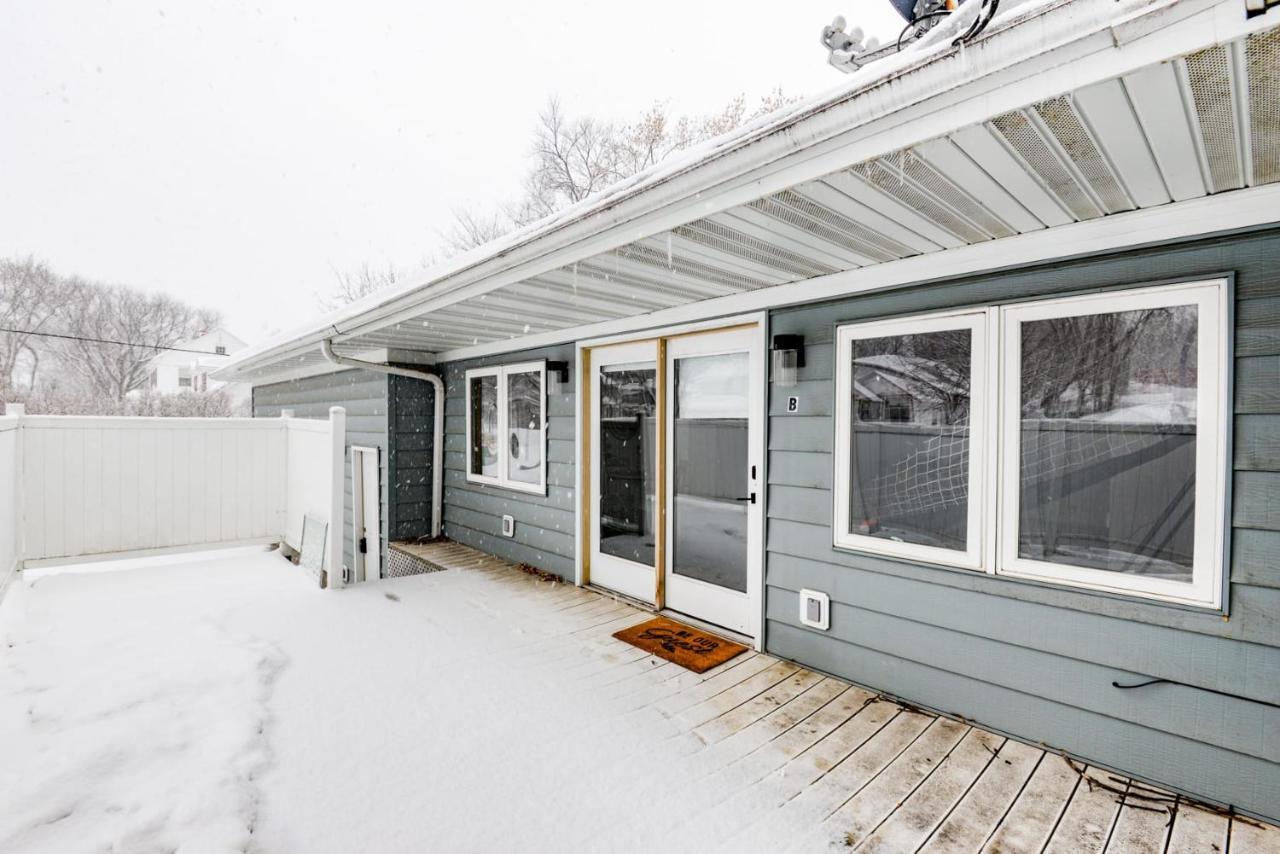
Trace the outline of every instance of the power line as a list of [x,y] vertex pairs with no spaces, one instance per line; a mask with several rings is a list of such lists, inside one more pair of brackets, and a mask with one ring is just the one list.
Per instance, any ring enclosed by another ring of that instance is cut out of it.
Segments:
[[208,351],[122,341],[54,333],[13,329],[0,327],[0,332],[21,335],[26,335],[59,339],[144,348],[148,349],[190,353],[202,355],[218,355]]

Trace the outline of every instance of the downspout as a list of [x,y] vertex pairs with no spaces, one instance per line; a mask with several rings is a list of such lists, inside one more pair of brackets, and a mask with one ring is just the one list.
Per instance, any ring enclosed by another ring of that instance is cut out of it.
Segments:
[[443,477],[445,390],[444,383],[440,376],[432,372],[360,360],[338,355],[333,351],[331,339],[324,339],[320,342],[322,355],[333,364],[429,381],[433,388],[434,408],[432,473],[432,519],[431,534],[433,538],[440,536],[442,528],[443,494]]

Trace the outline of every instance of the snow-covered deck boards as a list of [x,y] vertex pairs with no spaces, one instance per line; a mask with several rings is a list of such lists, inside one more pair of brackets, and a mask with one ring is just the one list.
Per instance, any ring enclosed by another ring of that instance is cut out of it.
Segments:
[[847,850],[893,852],[1113,852],[1280,851],[1280,830],[1203,809],[1169,793],[967,724],[896,703],[845,682],[763,654],[749,652],[699,676],[610,637],[620,628],[649,618],[652,614],[594,592],[536,580],[499,559],[457,543],[407,546],[415,555],[445,569],[486,574],[493,582],[545,603],[547,618],[563,624],[555,646],[579,647],[585,659],[582,679],[609,696],[632,699],[623,708],[655,710],[696,742],[670,777],[686,785],[688,809],[728,850],[811,851],[833,846]]
[[495,558],[456,545],[438,544],[424,551],[445,570],[325,591],[274,551],[244,551],[145,561],[127,570],[22,577],[0,604],[0,850],[12,852],[199,850],[268,852],[433,851],[886,851],[1222,851],[1280,852],[1280,832],[1182,805],[1171,820],[1166,804],[1136,799],[1144,787],[1091,770],[1089,775],[1126,795],[1086,783],[1062,758],[965,724],[897,705],[854,686],[767,655],[747,653],[703,675],[693,674],[611,638],[612,633],[649,615],[610,597],[526,574]]

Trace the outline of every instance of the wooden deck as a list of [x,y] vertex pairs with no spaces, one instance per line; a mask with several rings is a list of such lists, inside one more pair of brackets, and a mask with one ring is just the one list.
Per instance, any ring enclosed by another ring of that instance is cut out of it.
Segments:
[[1280,852],[1280,829],[1204,809],[1170,793],[955,720],[901,705],[845,682],[763,654],[749,652],[698,676],[612,638],[612,633],[651,615],[608,596],[526,574],[497,558],[454,543],[396,546],[444,569],[480,575],[525,605],[511,618],[534,621],[552,635],[518,654],[554,657],[582,656],[573,673],[594,693],[616,702],[630,713],[657,712],[692,744],[670,777],[687,782],[688,821],[699,822],[730,851],[977,852],[1145,852],[1175,854],[1186,852]]

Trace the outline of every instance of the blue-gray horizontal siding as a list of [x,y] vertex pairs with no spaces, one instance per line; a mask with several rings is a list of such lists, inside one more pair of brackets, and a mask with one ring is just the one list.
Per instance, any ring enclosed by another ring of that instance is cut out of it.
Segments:
[[[445,436],[444,533],[452,539],[514,562],[529,564],[570,580],[574,579],[575,471],[575,403],[573,370],[576,351],[571,344],[443,365],[441,369],[447,383]],[[465,371],[472,368],[541,360],[569,362],[571,371],[569,382],[560,384],[560,392],[547,395],[547,494],[543,496],[469,482],[466,478],[466,426]],[[514,537],[501,536],[501,516],[510,514],[515,522]]]
[[[1274,704],[1280,696],[1280,232],[1238,236],[954,281],[773,312],[770,332],[804,335],[807,363],[795,388],[771,390],[766,590],[766,642],[769,650],[860,683],[1221,802],[1280,819],[1280,710],[1175,684],[1124,692],[1111,685],[1163,677]],[[832,543],[833,330],[836,323],[1102,288],[1230,273],[1236,274],[1234,459],[1229,616],[835,550]],[[799,588],[823,590],[832,596],[831,630],[823,632],[801,626],[797,612]],[[784,411],[789,395],[800,398],[796,414]]]
[[354,445],[380,448],[380,514],[384,562],[389,530],[388,494],[388,384],[386,375],[364,370],[348,370],[309,378],[253,387],[253,417],[278,417],[283,409],[293,409],[295,417],[328,420],[330,406],[343,406],[346,411],[346,437],[347,449],[344,467],[343,561],[346,568],[354,565],[352,532],[354,508],[350,447]]

